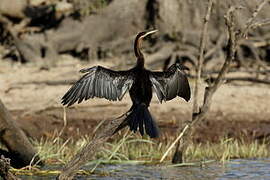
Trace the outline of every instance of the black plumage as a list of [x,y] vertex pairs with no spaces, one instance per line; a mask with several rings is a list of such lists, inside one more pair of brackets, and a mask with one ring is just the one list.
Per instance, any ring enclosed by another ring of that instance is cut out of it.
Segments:
[[135,40],[134,47],[135,55],[137,58],[137,63],[135,67],[126,71],[115,71],[99,66],[89,68],[80,70],[80,72],[85,73],[68,91],[62,98],[62,104],[69,106],[77,102],[79,103],[85,100],[96,97],[101,98],[105,98],[112,101],[121,100],[128,90],[133,103],[129,114],[124,123],[127,123],[132,131],[136,132],[138,128],[141,135],[147,134],[151,137],[158,137],[159,133],[158,128],[155,121],[148,110],[152,97],[152,90],[154,90],[160,102],[164,101],[168,101],[178,96],[184,98],[187,102],[190,98],[190,88],[189,83],[184,71],[185,67],[176,62],[166,70],[162,72],[153,72],[144,68],[144,57],[140,49],[142,39],[148,35],[157,31],[155,29],[154,31],[142,32],[137,35]]

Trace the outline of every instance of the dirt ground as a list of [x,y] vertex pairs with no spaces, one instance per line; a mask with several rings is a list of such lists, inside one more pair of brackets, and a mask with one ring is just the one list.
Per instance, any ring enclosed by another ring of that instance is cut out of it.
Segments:
[[[0,97],[9,110],[10,110],[19,124],[26,133],[33,138],[52,137],[55,132],[59,132],[64,126],[64,109],[60,102],[61,98],[71,85],[63,82],[78,79],[81,75],[78,71],[83,68],[98,64],[101,64],[108,67],[112,67],[113,63],[95,62],[90,63],[82,62],[73,59],[68,56],[62,56],[56,66],[47,70],[46,69],[40,70],[40,65],[12,63],[5,61],[0,61]],[[244,138],[249,140],[270,137],[270,86],[258,84],[244,83],[238,82],[223,85],[214,96],[211,110],[208,114],[207,118],[197,126],[194,132],[193,140],[197,142],[211,141],[215,142],[224,137]],[[128,95],[120,102],[112,102],[102,99],[92,99],[66,109],[66,114],[67,124],[62,135],[63,138],[72,137],[76,139],[84,135],[92,135],[97,125],[103,120],[109,119],[117,117],[127,111],[131,107],[131,102]],[[187,103],[182,99],[178,98],[168,102],[160,104],[154,95],[150,109],[151,113],[156,119],[161,130],[162,138],[178,134],[177,129],[182,125],[184,121],[189,120],[191,116],[192,100]],[[202,95],[205,84],[202,83],[201,93]],[[193,79],[189,82],[193,85]]]

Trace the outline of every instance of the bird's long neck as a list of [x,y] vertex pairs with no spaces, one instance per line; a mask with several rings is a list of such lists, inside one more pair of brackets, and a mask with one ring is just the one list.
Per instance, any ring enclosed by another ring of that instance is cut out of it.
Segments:
[[140,49],[141,47],[141,39],[140,37],[136,37],[134,45],[134,49],[135,55],[137,58],[137,67],[143,68],[144,66],[144,57]]

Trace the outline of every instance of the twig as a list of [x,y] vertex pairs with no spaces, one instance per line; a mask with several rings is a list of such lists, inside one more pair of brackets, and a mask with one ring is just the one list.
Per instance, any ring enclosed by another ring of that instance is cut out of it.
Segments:
[[266,3],[270,2],[269,0],[263,0],[263,2],[258,5],[257,6],[249,20],[247,22],[244,29],[241,34],[242,37],[246,38],[247,36],[247,34],[249,30],[250,29],[251,29],[253,25],[254,27],[254,23],[256,16],[257,18],[258,13],[259,13]]
[[255,23],[250,26],[250,29],[255,29],[259,27],[270,25],[270,19],[265,19],[265,20],[258,22]]
[[193,113],[196,112],[198,112],[199,108],[198,103],[199,83],[200,83],[202,69],[202,65],[204,60],[204,55],[206,40],[208,24],[210,17],[211,11],[213,4],[213,0],[209,0],[208,2],[208,6],[206,16],[205,14],[203,29],[201,33],[200,46],[200,52],[197,67],[196,69],[197,73],[197,77],[195,81],[194,97],[193,106]]

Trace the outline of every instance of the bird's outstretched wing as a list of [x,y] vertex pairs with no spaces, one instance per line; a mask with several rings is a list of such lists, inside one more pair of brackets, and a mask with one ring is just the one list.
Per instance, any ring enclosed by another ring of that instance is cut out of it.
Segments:
[[89,68],[80,70],[83,73],[87,73],[78,80],[68,91],[62,98],[62,104],[70,106],[76,102],[80,103],[83,100],[88,100],[86,99],[97,97],[101,98],[105,98],[112,101],[121,100],[127,91],[132,87],[133,81],[132,71],[115,71],[99,66]]
[[164,101],[168,101],[178,96],[183,98],[187,101],[191,100],[190,99],[191,91],[190,93],[190,88],[188,80],[184,71],[184,66],[182,66],[178,63],[176,63],[169,67],[166,71],[162,72],[150,72],[150,79],[153,85],[153,88],[156,93],[158,98],[160,102]]

